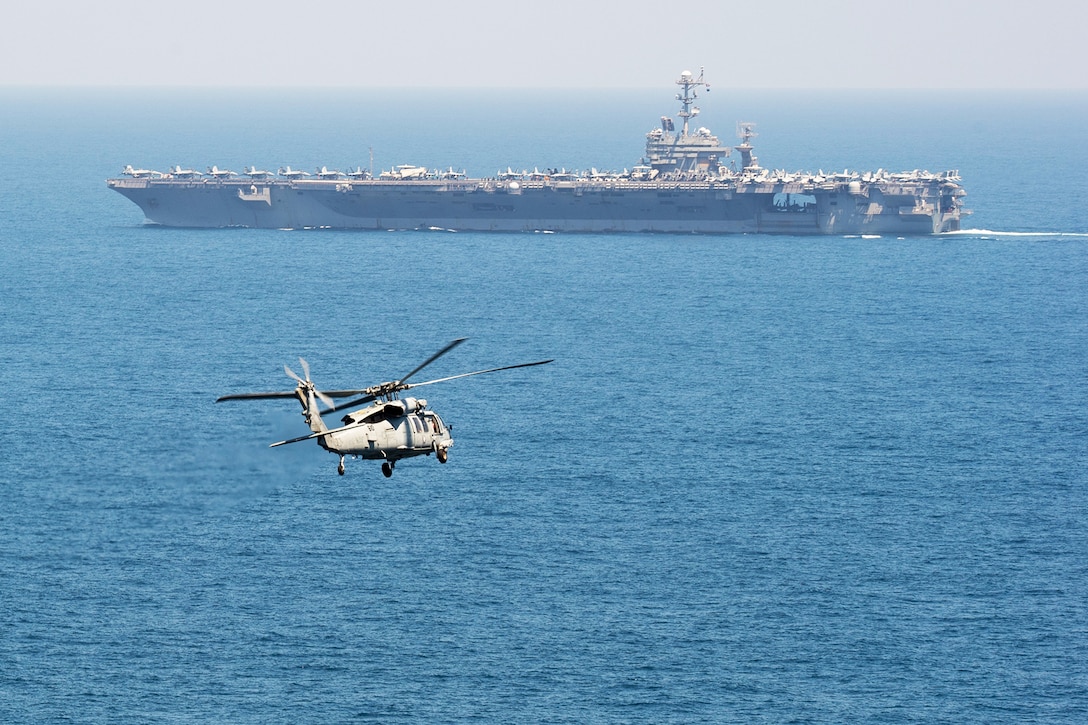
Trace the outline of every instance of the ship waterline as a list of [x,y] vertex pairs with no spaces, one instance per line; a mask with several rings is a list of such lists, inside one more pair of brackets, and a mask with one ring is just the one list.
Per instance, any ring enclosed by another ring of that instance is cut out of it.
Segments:
[[[959,230],[964,195],[957,172],[791,173],[761,169],[751,147],[752,124],[740,124],[741,144],[730,149],[704,128],[689,130],[689,120],[697,114],[695,89],[707,83],[686,71],[680,76],[681,130],[675,133],[672,118],[662,117],[661,126],[647,134],[646,155],[632,170],[616,173],[550,171],[516,172],[509,169],[493,178],[472,179],[453,172],[438,173],[407,164],[373,178],[362,170],[349,175],[321,168],[314,176],[287,169],[276,175],[254,169],[242,175],[212,167],[207,175],[178,168],[166,174],[127,167],[124,177],[107,180],[108,186],[133,201],[151,223],[175,227],[324,228],[351,229],[446,229],[462,231],[647,232],[723,234],[732,233],[925,235]],[[724,162],[735,150],[741,158],[740,168]]]

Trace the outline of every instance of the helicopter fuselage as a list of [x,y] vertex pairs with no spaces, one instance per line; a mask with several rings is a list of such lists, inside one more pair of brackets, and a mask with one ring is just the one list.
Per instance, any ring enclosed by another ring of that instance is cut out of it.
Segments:
[[[421,382],[407,383],[408,379],[462,343],[466,338],[457,338],[401,378],[362,389],[318,390],[310,378],[309,364],[300,358],[304,376],[300,376],[285,365],[284,372],[297,383],[293,391],[227,394],[216,401],[295,398],[302,405],[302,415],[312,433],[270,444],[275,447],[314,439],[324,449],[339,456],[338,474],[344,475],[346,456],[382,461],[382,472],[387,477],[391,476],[396,462],[401,459],[434,454],[440,463],[446,463],[449,449],[453,444],[450,429],[435,412],[428,410],[426,400],[408,397],[401,399],[400,392],[421,386],[507,370],[550,364],[551,359],[469,372]],[[350,408],[361,408],[342,417],[342,425],[330,429],[321,416]],[[353,398],[347,402],[335,403],[333,398]],[[323,411],[319,406],[319,400],[327,406]]]
[[377,403],[342,417],[343,426],[317,438],[319,445],[329,451],[341,455],[357,456],[364,459],[393,461],[437,452],[441,459],[454,443],[449,430],[435,411],[426,410],[426,400],[406,399]]

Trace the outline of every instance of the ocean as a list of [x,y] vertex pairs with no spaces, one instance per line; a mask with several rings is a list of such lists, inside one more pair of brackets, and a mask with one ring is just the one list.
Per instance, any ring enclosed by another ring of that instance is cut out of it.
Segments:
[[[138,209],[103,183],[123,167],[368,167],[409,163],[489,175],[508,166],[621,169],[638,163],[645,134],[674,109],[670,91],[0,90],[0,292],[0,367],[6,390],[0,445],[0,714],[2,722],[1079,723],[1088,720],[1088,122],[1088,94],[730,92],[724,83],[700,98],[700,122],[730,140],[735,121],[756,121],[760,163],[785,170],[960,170],[970,210],[961,233],[919,238],[183,230],[146,226]],[[387,480],[376,463],[350,460],[342,478],[335,458],[309,442],[269,450],[268,443],[307,432],[294,401],[214,403],[222,393],[293,388],[282,367],[305,357],[320,388],[361,387],[400,377],[455,337],[470,338],[420,375],[429,378],[551,357],[554,364],[453,381],[420,390],[454,431],[450,461],[404,460]]]

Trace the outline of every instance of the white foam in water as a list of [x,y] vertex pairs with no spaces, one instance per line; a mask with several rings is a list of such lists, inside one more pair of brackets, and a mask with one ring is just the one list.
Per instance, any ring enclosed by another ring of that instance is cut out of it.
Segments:
[[1002,231],[975,229],[966,229],[957,231],[944,232],[941,236],[988,236],[1011,237],[1088,237],[1088,233],[1070,232],[1024,232]]

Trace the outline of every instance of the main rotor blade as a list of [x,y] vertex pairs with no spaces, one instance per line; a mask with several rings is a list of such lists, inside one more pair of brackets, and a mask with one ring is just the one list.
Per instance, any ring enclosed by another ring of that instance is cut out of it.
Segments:
[[476,375],[491,373],[504,370],[542,365],[547,364],[554,361],[554,359],[540,361],[506,366],[490,369],[471,372],[447,377],[413,384],[406,385],[401,389],[409,389],[426,385],[453,380]]
[[[216,403],[231,400],[249,400],[294,398],[298,395],[296,391],[289,392],[272,392],[242,393],[223,395],[216,399]],[[326,398],[342,398],[354,396],[365,393],[365,389],[355,389],[351,390],[320,391],[320,395]],[[332,402],[322,399],[328,405],[332,405]]]
[[376,400],[379,396],[370,394],[355,400],[340,404],[325,410],[320,411],[320,415],[324,415],[359,406]]
[[[553,359],[519,364],[471,372],[413,384],[398,386],[402,390],[453,380],[460,378],[512,369],[542,365],[553,362]],[[378,395],[367,395],[361,398],[343,403],[329,409],[321,411],[322,415],[360,406],[378,399]]]
[[[308,440],[317,436],[316,435],[310,435],[298,437],[292,439],[280,441],[270,444],[269,448],[270,447],[276,447]],[[324,433],[320,434],[324,436]]]
[[367,389],[346,389],[344,390],[326,390],[320,391],[326,396],[333,398],[342,398],[365,394]]
[[460,338],[453,341],[440,350],[410,372],[398,380],[398,385],[403,383],[427,366],[465,341],[468,338]]
[[270,392],[248,393],[242,393],[223,395],[216,399],[216,403],[230,400],[240,400],[245,399],[249,400],[264,399],[289,398],[294,398],[297,394],[294,391],[290,392]]

